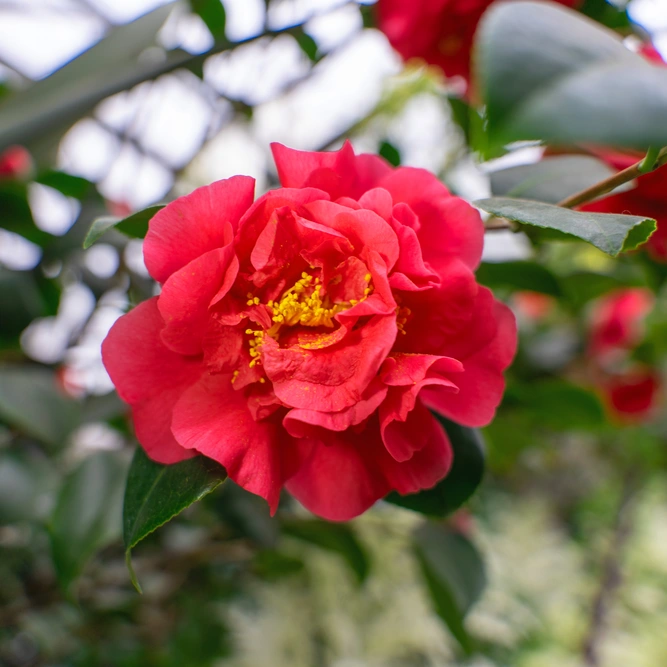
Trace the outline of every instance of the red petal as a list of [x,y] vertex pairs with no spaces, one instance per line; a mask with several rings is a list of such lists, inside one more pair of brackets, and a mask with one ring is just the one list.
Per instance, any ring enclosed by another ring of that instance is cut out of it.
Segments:
[[249,410],[243,392],[233,391],[230,375],[204,376],[201,381],[186,391],[175,406],[172,424],[172,430],[177,440],[183,447],[196,450],[224,466],[230,478],[245,489],[266,499],[273,514],[277,507],[282,483],[297,469],[296,449],[287,435],[276,424],[265,421],[256,422]]
[[503,304],[495,302],[493,309],[488,315],[498,324],[495,336],[489,344],[469,356],[461,358],[465,372],[456,374],[452,379],[459,388],[459,392],[455,394],[435,388],[425,388],[420,396],[426,405],[458,423],[473,427],[484,426],[492,420],[495,410],[501,401],[504,388],[503,370],[510,364],[515,352],[517,339],[516,322],[513,313]]
[[161,334],[162,340],[171,349],[183,355],[195,355],[201,353],[203,340],[209,317],[209,306],[216,300],[222,299],[232,286],[238,273],[238,261],[235,257],[233,247],[229,245],[205,253],[171,275],[165,283],[158,299],[158,307],[166,325]]
[[254,196],[254,179],[244,176],[236,176],[197,189],[188,195],[179,198],[169,204],[151,219],[144,243],[144,259],[149,272],[158,282],[164,283],[170,275],[206,252],[230,243],[228,224],[234,231],[240,219],[252,204]]

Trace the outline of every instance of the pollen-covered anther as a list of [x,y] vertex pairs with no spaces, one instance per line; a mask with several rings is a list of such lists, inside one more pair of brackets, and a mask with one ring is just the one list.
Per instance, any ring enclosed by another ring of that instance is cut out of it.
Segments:
[[412,312],[409,308],[399,306],[396,310],[397,318],[396,322],[398,331],[404,335],[406,334],[405,325]]

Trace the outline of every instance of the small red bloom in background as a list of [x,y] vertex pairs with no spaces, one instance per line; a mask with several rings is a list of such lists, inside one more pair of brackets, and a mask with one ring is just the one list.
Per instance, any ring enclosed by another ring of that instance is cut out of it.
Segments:
[[516,292],[513,296],[513,303],[515,310],[519,316],[534,322],[540,322],[552,312],[556,304],[555,299],[548,295],[527,290]]
[[32,158],[29,152],[22,146],[16,145],[8,148],[0,154],[0,180],[7,179],[23,179],[30,175],[32,168]]
[[357,516],[393,489],[405,495],[433,486],[449,472],[453,454],[446,433],[428,409],[433,409],[461,424],[478,427],[491,421],[504,389],[503,372],[514,356],[517,329],[512,312],[476,281],[474,271],[480,262],[484,228],[478,213],[423,169],[393,168],[376,155],[355,155],[348,143],[337,153],[310,153],[272,146],[282,186],[253,201],[254,180],[241,176],[213,183],[173,202],[152,218],[144,244],[145,266],[162,287],[160,295],[141,304],[117,321],[103,344],[103,360],[120,396],[132,406],[137,438],[152,459],[170,464],[200,453],[221,463],[235,482],[266,499],[274,512],[283,485],[314,513],[335,521]]
[[626,288],[613,291],[597,300],[591,313],[590,326],[589,353],[596,361],[604,363],[617,357],[619,352],[624,352],[632,349],[640,343],[644,333],[644,321],[653,306],[654,298],[650,290],[643,288]]
[[[447,77],[462,77],[469,85],[471,74],[471,53],[475,31],[483,13],[495,0],[379,0],[377,7],[378,27],[387,37],[392,45],[406,61],[416,57],[442,69]],[[580,0],[556,0],[561,4],[574,7],[580,4]]]
[[615,417],[621,421],[630,422],[638,422],[645,421],[651,417],[655,411],[661,389],[661,380],[659,375],[650,368],[637,368],[619,375],[611,376],[601,387],[605,401]]

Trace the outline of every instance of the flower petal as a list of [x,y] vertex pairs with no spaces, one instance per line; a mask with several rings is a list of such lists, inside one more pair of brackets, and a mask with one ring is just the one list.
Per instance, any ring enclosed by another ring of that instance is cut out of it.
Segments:
[[144,241],[144,257],[147,269],[154,279],[163,284],[169,276],[206,252],[230,243],[229,230],[235,230],[240,219],[253,203],[255,179],[244,176],[236,176],[197,189],[191,193],[172,202],[154,216],[149,223],[149,228]]

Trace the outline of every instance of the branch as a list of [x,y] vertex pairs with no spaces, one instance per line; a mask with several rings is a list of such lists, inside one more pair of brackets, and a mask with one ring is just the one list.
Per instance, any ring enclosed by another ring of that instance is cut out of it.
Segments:
[[593,604],[590,626],[582,648],[584,663],[587,667],[600,667],[599,644],[604,632],[612,599],[621,582],[622,576],[620,564],[623,548],[629,537],[631,532],[633,521],[631,514],[632,505],[636,488],[636,483],[633,475],[628,475],[625,481],[615,523],[613,537],[604,565],[599,589]]
[[[610,192],[616,188],[637,178],[644,174],[659,168],[667,164],[667,148],[660,151],[655,157],[650,150],[646,157],[629,167],[603,180],[584,190],[570,196],[558,203],[558,206],[566,208],[573,208],[596,199],[601,196]],[[647,158],[654,157],[654,164],[647,164]]]

